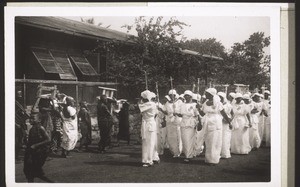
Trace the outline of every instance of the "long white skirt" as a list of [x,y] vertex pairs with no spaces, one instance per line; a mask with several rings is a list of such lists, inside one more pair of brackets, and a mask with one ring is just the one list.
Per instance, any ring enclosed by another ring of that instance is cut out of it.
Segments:
[[201,130],[196,132],[195,148],[195,156],[196,156],[200,155],[203,151],[204,147],[205,131],[204,126]]
[[166,146],[166,142],[167,132],[166,127],[162,128],[159,128],[159,132],[158,130],[159,133],[157,133],[157,151],[159,155],[165,154],[164,153],[164,149]]
[[216,164],[219,163],[222,146],[222,129],[220,129],[218,130],[208,131],[206,132],[205,141],[206,148],[205,153],[205,162],[208,163],[212,163]]
[[264,129],[265,127],[264,132],[264,140],[266,144],[266,147],[270,147],[271,141],[271,123],[270,119],[271,120],[270,116],[266,117],[265,118],[265,124]]
[[229,158],[231,157],[230,150],[231,135],[231,131],[229,127],[229,124],[225,123],[223,123],[222,134],[222,142],[221,157],[224,158]]
[[249,141],[251,148],[259,148],[261,143],[261,140],[257,129],[252,127],[252,128],[249,129]]
[[76,145],[78,140],[78,135],[77,122],[76,118],[75,120],[67,120],[65,119],[63,123],[63,133],[62,138],[61,147],[66,150],[69,151],[74,149]]
[[193,158],[194,156],[195,140],[196,136],[196,132],[195,128],[191,127],[181,127],[181,131],[182,145],[182,150],[186,158]]
[[258,130],[261,141],[265,140],[264,139],[264,127],[265,129],[264,121],[264,117],[265,116],[261,115],[258,117]]
[[181,142],[181,138],[178,130],[178,126],[173,124],[174,123],[168,123],[167,121],[167,127],[166,125],[167,131],[167,140],[169,148],[170,151],[173,156],[180,156],[181,152],[180,147],[181,147],[180,142]]
[[[158,160],[156,153],[156,145],[157,139],[156,141],[157,136],[156,131],[145,131],[145,136],[142,140],[142,162],[144,163],[153,164],[153,160]],[[157,158],[154,158],[155,157]]]
[[231,142],[231,153],[238,154],[247,154],[251,151],[251,147],[249,141],[249,128],[247,127],[246,126],[247,123],[246,116],[235,116],[235,117],[232,122],[232,124],[234,128],[232,131]]

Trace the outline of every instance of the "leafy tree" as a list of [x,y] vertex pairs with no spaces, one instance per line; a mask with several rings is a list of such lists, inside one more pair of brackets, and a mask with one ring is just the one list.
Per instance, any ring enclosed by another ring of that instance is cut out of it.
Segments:
[[236,43],[232,46],[231,51],[226,58],[224,65],[222,69],[223,70],[218,73],[222,76],[218,78],[220,82],[225,82],[233,84],[234,83],[241,83],[245,84],[250,85],[250,89],[252,89],[263,84],[269,84],[269,75],[268,70],[269,72],[270,57],[266,57],[263,48],[270,46],[270,37],[265,37],[263,32],[254,32],[247,40],[242,43]]

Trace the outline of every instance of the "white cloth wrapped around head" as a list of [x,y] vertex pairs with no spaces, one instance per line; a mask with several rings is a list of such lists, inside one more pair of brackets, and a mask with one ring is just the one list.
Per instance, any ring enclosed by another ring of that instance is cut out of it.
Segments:
[[230,95],[232,98],[236,98],[235,97],[236,94],[234,92],[230,92],[232,93],[229,93],[229,97]]
[[184,95],[188,95],[192,97],[193,97],[194,94],[192,94],[194,93],[189,90],[186,90],[184,93]]
[[148,90],[146,90],[141,93],[141,97],[144,99],[148,99],[150,102],[149,97],[151,96],[151,92]]
[[205,90],[208,94],[209,93],[214,96],[215,95],[217,94],[217,90],[214,88],[209,88]]
[[176,95],[177,93],[175,89],[171,89],[168,93],[170,95]]
[[249,95],[250,94],[244,94],[243,97],[243,99],[247,99],[250,100],[251,99]]
[[264,93],[265,94],[266,94],[270,95],[270,91],[269,90],[265,90]]
[[243,98],[242,94],[240,93],[236,93],[235,95],[235,99],[238,98]]
[[256,94],[255,92],[252,96],[252,98],[256,96],[260,97],[260,94],[256,92]]
[[227,102],[226,93],[222,92],[218,92],[217,95],[221,96],[223,99],[224,103],[226,103]]
[[151,100],[152,99],[156,97],[156,94],[153,92],[150,92],[148,99],[150,102]]
[[180,98],[184,99],[184,94],[180,94],[179,97]]

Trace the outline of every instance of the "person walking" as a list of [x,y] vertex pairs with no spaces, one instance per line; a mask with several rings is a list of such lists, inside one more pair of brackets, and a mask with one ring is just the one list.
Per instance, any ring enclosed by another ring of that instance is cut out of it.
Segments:
[[193,102],[192,99],[194,94],[189,90],[186,90],[184,93],[185,103],[181,104],[180,107],[179,113],[175,113],[174,115],[182,118],[182,120],[180,124],[181,133],[182,145],[182,150],[185,156],[184,162],[188,163],[195,155],[195,150],[196,130],[196,126],[201,123],[197,123],[197,121],[199,114],[197,109],[196,106],[197,103]]
[[97,114],[98,124],[100,132],[100,140],[98,144],[98,149],[100,153],[104,153],[107,151],[105,150],[107,146],[110,146],[111,142],[111,135],[113,120],[112,115],[109,109],[108,104],[107,96],[105,95],[101,95],[99,102],[98,100],[97,110]]
[[30,119],[30,120],[32,127],[29,132],[29,135],[27,145],[25,152],[24,161],[24,166],[23,170],[25,175],[28,182],[34,182],[34,178],[39,178],[47,182],[53,182],[45,176],[45,174],[42,168],[50,151],[50,143],[51,139],[45,128],[42,126],[41,121],[41,114],[39,113],[32,113]]
[[[221,154],[221,158],[229,158],[231,157],[230,150],[231,132],[231,130],[228,123],[224,118],[222,121],[222,145]],[[220,97],[220,100],[223,105],[224,110],[226,114],[229,118],[231,118],[232,110],[232,105],[228,102],[226,98],[226,94],[223,92],[218,92],[218,96]]]
[[118,115],[119,119],[119,131],[117,135],[117,145],[119,145],[119,141],[122,140],[128,141],[127,142],[128,146],[130,143],[130,139],[129,122],[129,104],[128,102],[124,102],[122,105],[122,107]]
[[142,115],[141,138],[142,136],[142,159],[143,167],[148,167],[153,165],[154,164],[154,160],[158,161],[158,159],[153,157],[157,156],[156,154],[155,156],[155,151],[157,139],[157,125],[155,119],[156,114],[157,116],[157,107],[156,103],[152,102],[151,100],[155,94],[154,93],[149,91],[150,90],[146,90],[141,93],[142,98],[138,106]]
[[248,108],[247,107],[242,99],[243,98],[241,93],[236,93],[235,98],[235,102],[232,104],[234,117],[233,118],[232,122],[233,128],[231,142],[231,153],[238,154],[247,154],[251,151],[251,147],[249,141],[249,128],[251,128],[252,127]]
[[70,151],[74,149],[77,143],[78,139],[78,123],[76,115],[76,109],[74,108],[74,104],[75,102],[73,98],[68,96],[66,99],[66,104],[63,109],[61,113],[63,124],[63,133],[61,145],[62,149],[62,157],[67,158],[69,155]]
[[80,110],[78,114],[78,120],[79,128],[81,132],[82,138],[81,136],[80,142],[79,151],[81,151],[83,146],[85,146],[85,150],[87,151],[88,150],[88,146],[90,145],[92,141],[91,134],[91,118],[89,112],[88,105],[87,107],[87,102],[83,101],[81,102],[80,103]]
[[205,140],[204,138],[205,144],[205,162],[210,165],[215,165],[219,163],[222,147],[222,117],[229,125],[230,130],[232,128],[231,123],[231,121],[227,115],[224,109],[223,105],[220,100],[220,98],[217,94],[217,90],[214,88],[209,88],[205,90],[206,100],[202,107],[202,111],[206,114],[203,117],[203,126],[205,133]]

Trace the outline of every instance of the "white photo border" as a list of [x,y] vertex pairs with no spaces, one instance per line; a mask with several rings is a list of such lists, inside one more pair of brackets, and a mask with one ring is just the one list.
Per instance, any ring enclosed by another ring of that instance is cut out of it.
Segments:
[[[283,4],[273,3],[268,4],[248,3],[239,4],[221,3],[177,3],[173,4],[167,3],[150,3],[145,7],[138,6],[132,7],[128,6],[114,7],[110,6],[104,7],[98,6],[85,6],[85,5],[74,7],[72,6],[68,7],[56,5],[58,7],[36,6],[28,6],[24,7],[18,6],[11,6],[5,7],[5,91],[6,95],[5,102],[5,138],[6,182],[7,186],[14,186],[18,187],[35,186],[80,186],[84,185],[93,186],[119,186],[123,185],[138,186],[152,186],[153,183],[95,183],[65,183],[45,184],[19,183],[15,183],[14,136],[14,126],[12,123],[15,119],[14,99],[15,81],[15,39],[14,30],[15,24],[14,17],[19,16],[91,16],[95,17],[100,16],[189,16],[247,16],[252,17],[265,16],[270,18],[270,30],[271,42],[270,53],[272,58],[271,71],[271,85],[272,100],[277,102],[272,102],[271,119],[272,126],[271,131],[272,136],[271,141],[271,182],[241,183],[172,183],[172,186],[177,186],[188,185],[195,186],[197,185],[230,187],[241,186],[254,186],[259,187],[264,186],[277,187],[281,187],[281,131],[280,104],[280,11],[280,6]],[[164,186],[168,184],[156,183],[154,185]]]

